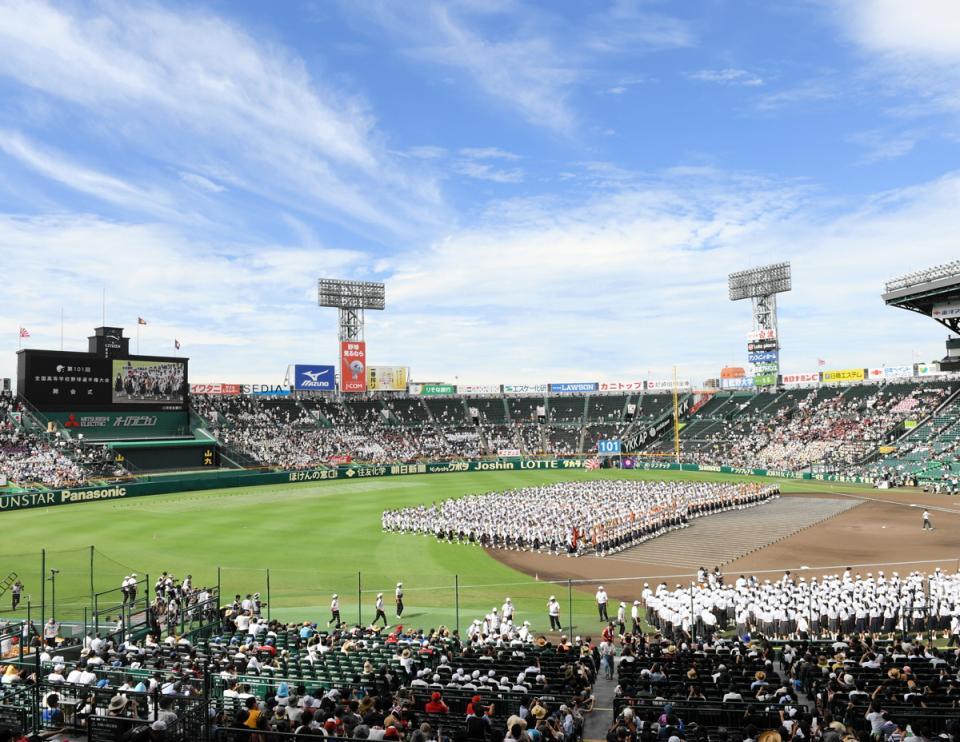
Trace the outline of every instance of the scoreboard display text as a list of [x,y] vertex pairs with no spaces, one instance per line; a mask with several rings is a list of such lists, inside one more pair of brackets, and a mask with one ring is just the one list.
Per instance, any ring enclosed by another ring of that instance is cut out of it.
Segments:
[[40,410],[76,411],[89,410],[184,410],[187,404],[186,393],[188,387],[186,359],[136,356],[132,358],[106,358],[90,354],[47,351],[29,351],[21,353],[18,366],[18,394]]

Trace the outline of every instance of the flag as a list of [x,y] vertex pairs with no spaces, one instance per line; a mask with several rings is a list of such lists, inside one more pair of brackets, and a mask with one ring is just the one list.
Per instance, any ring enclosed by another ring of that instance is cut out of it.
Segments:
[[147,325],[147,321],[142,318],[143,317],[138,317],[137,321],[138,325]]
[[584,468],[590,470],[596,470],[600,468],[600,462],[598,458],[587,459],[584,463]]
[[181,345],[178,339],[175,339],[174,342],[175,349],[178,350],[181,348]]
[[19,337],[22,338],[26,338],[30,337],[30,333],[26,328],[20,327],[19,330]]
[[823,367],[826,365],[826,361],[823,359],[818,359],[818,365],[819,367]]

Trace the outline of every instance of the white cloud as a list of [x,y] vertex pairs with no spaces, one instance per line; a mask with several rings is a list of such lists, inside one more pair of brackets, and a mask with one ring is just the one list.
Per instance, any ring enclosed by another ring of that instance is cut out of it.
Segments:
[[878,129],[873,129],[856,133],[850,137],[850,141],[865,148],[866,152],[861,159],[861,163],[868,164],[898,158],[910,153],[925,133],[919,130],[914,130],[899,132],[890,132]]
[[869,65],[865,66],[863,73],[880,92],[914,95],[916,99],[898,104],[896,114],[903,116],[927,116],[946,112],[954,116],[960,112],[960,4],[952,0],[928,0],[919,4],[895,0],[847,0],[828,7],[844,32],[869,58]]
[[920,5],[902,0],[848,0],[836,6],[852,37],[869,50],[883,54],[903,55],[903,57],[952,64],[960,60],[960,6],[953,0],[926,0]]
[[589,50],[610,54],[635,54],[656,50],[691,47],[695,44],[695,36],[689,25],[680,19],[652,10],[652,4],[639,0],[614,0],[606,12],[595,14],[589,21],[585,34],[585,45]]
[[91,196],[138,211],[170,213],[168,195],[156,190],[149,191],[110,175],[106,174],[72,161],[61,153],[39,146],[18,132],[0,129],[0,150],[34,171],[67,187]]
[[[26,326],[32,333],[27,347],[59,347],[59,307],[66,309],[65,348],[85,349],[85,338],[101,318],[101,287],[107,292],[107,322],[127,327],[132,336],[138,315],[147,318],[150,324],[140,332],[142,353],[171,353],[174,336],[184,344],[184,353],[192,358],[192,375],[199,380],[243,379],[254,382],[281,371],[289,361],[316,353],[316,336],[331,338],[328,356],[334,354],[336,315],[322,313],[316,306],[314,277],[324,272],[361,272],[364,256],[354,251],[283,245],[208,242],[159,224],[123,224],[88,216],[49,216],[33,218],[0,216],[0,240],[5,258],[17,265],[17,279],[6,291],[0,310],[0,327]],[[0,376],[12,376],[15,360],[10,353],[0,355]]]
[[185,172],[180,172],[180,179],[185,182],[202,190],[212,193],[219,193],[225,191],[225,187],[204,176],[195,173]]
[[462,156],[474,159],[494,159],[515,160],[520,159],[520,155],[495,147],[485,147],[481,148],[462,148],[458,151]]
[[687,74],[688,79],[699,81],[720,83],[725,85],[748,86],[752,87],[764,85],[764,79],[746,70],[735,68],[723,68],[721,69],[703,69]]
[[523,181],[524,173],[520,168],[502,169],[497,169],[486,163],[467,160],[454,163],[453,168],[455,172],[477,179],[501,183],[518,183]]
[[0,74],[57,101],[72,112],[81,111],[80,124],[128,158],[142,154],[151,161],[164,160],[173,172],[187,172],[215,183],[225,181],[218,174],[229,169],[233,186],[283,206],[332,220],[346,220],[393,232],[409,232],[412,226],[433,223],[444,209],[435,181],[414,170],[400,167],[388,152],[366,103],[309,74],[303,61],[278,45],[257,39],[231,23],[203,11],[184,9],[175,13],[159,6],[114,4],[87,6],[54,5],[37,0],[0,2]]
[[429,145],[410,147],[404,154],[418,159],[431,160],[443,158],[447,155],[447,151],[444,147]]
[[[389,284],[391,310],[368,331],[368,341],[391,358],[406,355],[419,378],[449,378],[456,373],[487,381],[588,379],[634,373],[668,374],[673,363],[697,381],[717,373],[724,361],[744,360],[744,335],[750,328],[750,307],[727,300],[726,273],[787,258],[794,263],[794,290],[780,301],[785,365],[793,370],[816,369],[817,358],[827,357],[839,367],[910,361],[914,348],[924,357],[943,355],[942,332],[933,322],[884,307],[879,298],[886,278],[939,262],[954,249],[953,236],[960,225],[960,173],[911,189],[879,194],[841,209],[797,184],[702,171],[698,178],[639,179],[579,204],[561,200],[491,204],[489,221],[439,239],[429,250],[397,257]],[[456,347],[457,354],[433,354],[435,347]]]

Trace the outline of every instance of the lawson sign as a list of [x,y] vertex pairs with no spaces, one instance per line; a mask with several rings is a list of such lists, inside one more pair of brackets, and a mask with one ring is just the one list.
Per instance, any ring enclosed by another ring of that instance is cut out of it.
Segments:
[[303,365],[297,364],[295,368],[295,380],[294,389],[300,391],[335,391],[335,369],[333,365]]

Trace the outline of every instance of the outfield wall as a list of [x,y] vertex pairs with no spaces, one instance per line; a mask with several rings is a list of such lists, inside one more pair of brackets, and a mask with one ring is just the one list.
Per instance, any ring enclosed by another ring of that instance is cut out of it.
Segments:
[[[334,468],[261,472],[235,470],[178,476],[168,476],[97,486],[26,492],[0,493],[0,511],[45,507],[100,500],[109,500],[210,489],[245,487],[272,484],[361,479],[376,477],[471,472],[555,470],[585,470],[587,458],[549,459],[501,458],[503,459],[376,465],[342,465]],[[814,475],[810,473],[722,466],[705,466],[657,461],[637,461],[634,469],[673,471],[705,472],[766,477],[860,483],[871,483],[868,479],[831,474]]]

